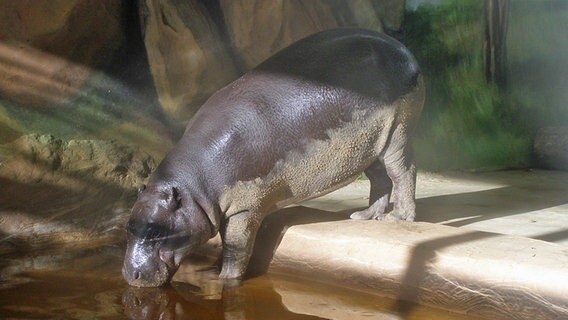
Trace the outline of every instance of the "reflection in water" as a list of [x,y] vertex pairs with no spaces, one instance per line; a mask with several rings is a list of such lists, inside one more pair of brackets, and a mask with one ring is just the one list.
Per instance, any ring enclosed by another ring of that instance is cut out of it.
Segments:
[[282,303],[282,298],[274,289],[273,280],[267,276],[261,277],[242,283],[230,280],[226,281],[218,280],[218,273],[216,269],[206,266],[208,260],[195,260],[190,268],[186,268],[184,276],[178,277],[190,282],[175,282],[170,286],[163,288],[127,288],[122,297],[125,314],[129,319],[223,319],[230,320],[263,319],[300,320],[321,319],[320,317],[295,313],[288,310]]
[[207,299],[200,295],[199,288],[177,283],[173,287],[159,288],[128,288],[123,292],[122,301],[127,319],[219,319],[234,320],[257,319],[323,319],[318,317],[293,313],[289,311],[280,303],[281,299],[279,295],[268,286],[233,286],[225,287],[222,291],[222,299]]
[[394,301],[369,294],[332,286],[279,275],[264,275],[239,283],[218,280],[216,268],[211,267],[212,260],[202,259],[192,259],[191,263],[183,266],[172,285],[164,288],[139,288],[129,287],[120,276],[123,253],[123,248],[112,247],[73,253],[62,253],[52,252],[42,257],[0,259],[0,312],[2,318],[19,319],[39,318],[44,319],[217,319],[237,320],[286,319],[349,319],[472,319],[443,311],[419,307],[412,308],[411,314],[399,315],[394,309]]
[[125,290],[122,296],[122,302],[124,309],[124,313],[128,319],[175,319],[176,309],[177,304],[175,300],[176,296],[171,290],[156,288],[136,288],[132,287]]

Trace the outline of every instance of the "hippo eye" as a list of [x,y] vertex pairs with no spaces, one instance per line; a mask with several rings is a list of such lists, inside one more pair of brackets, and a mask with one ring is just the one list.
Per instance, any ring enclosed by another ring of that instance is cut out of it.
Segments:
[[143,238],[151,240],[152,239],[156,239],[162,237],[166,235],[165,228],[155,224],[148,224],[145,229],[143,233]]
[[141,225],[133,220],[130,220],[126,226],[126,231],[131,234],[137,236],[139,236],[141,232]]
[[166,228],[160,225],[153,223],[137,223],[133,221],[130,221],[126,228],[129,233],[139,238],[148,240],[157,239],[166,236],[168,233]]

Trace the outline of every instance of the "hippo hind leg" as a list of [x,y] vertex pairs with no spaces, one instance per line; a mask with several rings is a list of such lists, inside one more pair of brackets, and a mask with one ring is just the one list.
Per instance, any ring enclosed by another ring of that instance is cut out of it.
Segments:
[[394,205],[394,210],[385,216],[383,220],[393,220],[414,221],[415,215],[415,197],[416,175],[416,168],[411,147],[407,145],[393,152],[386,151],[385,160],[385,167],[388,175],[393,184],[392,198]]
[[389,176],[388,175],[384,165],[382,159],[378,159],[369,166],[364,172],[370,181],[371,189],[370,187],[369,206],[366,210],[354,212],[350,217],[357,220],[366,220],[373,219],[382,220],[387,209],[393,185]]

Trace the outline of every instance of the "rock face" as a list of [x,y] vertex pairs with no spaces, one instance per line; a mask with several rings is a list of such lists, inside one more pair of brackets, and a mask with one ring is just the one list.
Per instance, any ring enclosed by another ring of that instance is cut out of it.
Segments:
[[341,0],[337,1],[315,0],[222,0],[215,2],[168,0],[139,0],[145,43],[154,80],[162,106],[170,116],[186,121],[210,95],[243,72],[251,69],[280,49],[308,35],[328,29],[340,27],[360,27],[379,31],[384,30],[397,31],[400,27],[404,11],[404,0]]
[[25,0],[21,1],[0,1],[0,71],[0,97],[23,106],[43,106],[47,104],[60,103],[78,90],[83,81],[90,75],[91,69],[101,67],[109,62],[123,40],[123,32],[121,22],[123,3],[118,0],[70,0],[42,1]]
[[122,145],[112,141],[96,140],[72,140],[66,141],[47,135],[26,135],[1,148],[0,161],[0,235],[7,240],[0,242],[0,252],[74,244],[97,243],[119,239],[123,234],[121,227],[125,221],[130,207],[135,199],[136,187],[144,182],[155,165],[154,160],[147,154],[136,148]]
[[170,115],[175,118],[180,117],[187,120],[211,94],[235,78],[237,74],[232,59],[221,38],[219,30],[201,1],[195,0],[184,1],[172,0],[140,0],[139,5],[145,44],[149,59],[151,70],[162,107]]
[[[292,42],[316,32],[337,27],[359,27],[377,30],[398,30],[402,20],[405,0],[233,0],[202,1],[198,0],[138,0],[137,4],[150,68],[161,106],[169,118],[186,122],[211,94]],[[42,107],[58,105],[72,97],[87,94],[83,87],[85,82],[92,77],[94,71],[109,65],[118,55],[128,35],[126,24],[132,19],[127,13],[136,9],[132,2],[117,0],[65,0],[43,1],[0,1],[0,98],[21,106]]]
[[69,139],[79,136],[85,139],[115,139],[126,145],[139,145],[158,159],[172,147],[170,125],[161,121],[163,117],[154,90],[154,85],[150,75],[139,25],[137,8],[133,1],[111,0],[70,0],[38,1],[23,0],[19,1],[0,1],[0,145],[12,141],[25,134],[35,133],[50,134]]
[[[340,27],[360,27],[379,31],[388,28],[392,30],[399,30],[404,10],[404,1],[376,1],[366,0],[344,1],[333,1],[315,0],[311,1],[293,0],[272,1],[268,0],[221,0],[221,7],[231,41],[238,56],[246,71],[254,67],[277,51],[298,40],[311,34],[328,29]],[[382,21],[387,21],[388,25],[384,26]]]
[[538,131],[536,137],[535,136],[534,148],[537,164],[543,168],[557,170],[568,170],[568,127],[564,126],[560,127],[553,127],[543,128]]

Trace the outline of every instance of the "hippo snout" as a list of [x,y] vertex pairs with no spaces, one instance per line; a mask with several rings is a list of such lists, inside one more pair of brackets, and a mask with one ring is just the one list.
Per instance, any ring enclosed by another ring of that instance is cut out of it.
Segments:
[[165,285],[170,281],[175,271],[175,266],[167,261],[163,261],[165,254],[160,254],[159,250],[152,248],[146,248],[143,246],[135,245],[126,249],[127,251],[122,270],[122,275],[129,285],[137,287],[157,287]]

